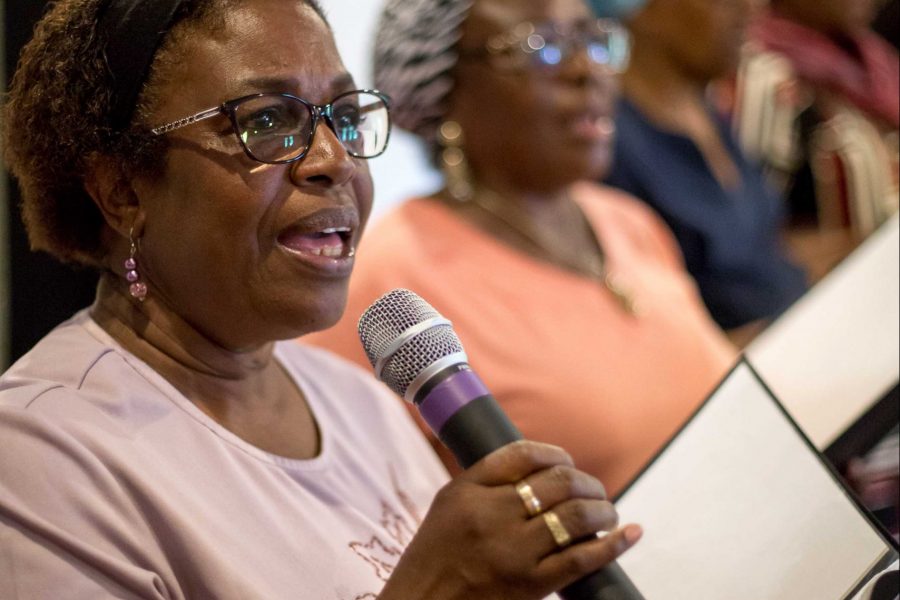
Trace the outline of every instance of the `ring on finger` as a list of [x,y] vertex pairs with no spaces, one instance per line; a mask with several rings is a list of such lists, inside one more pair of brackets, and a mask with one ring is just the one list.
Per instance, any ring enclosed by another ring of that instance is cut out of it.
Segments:
[[559,518],[554,511],[550,511],[543,513],[543,518],[557,545],[560,549],[565,548],[572,543],[572,537]]
[[524,479],[514,486],[525,507],[529,517],[534,517],[541,514],[543,511],[543,507],[540,499],[536,496],[532,487]]

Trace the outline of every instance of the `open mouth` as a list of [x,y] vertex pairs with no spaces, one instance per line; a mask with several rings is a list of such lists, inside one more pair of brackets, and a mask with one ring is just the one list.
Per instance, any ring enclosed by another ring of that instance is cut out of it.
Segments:
[[354,253],[352,238],[353,231],[350,227],[340,226],[338,227],[328,227],[317,231],[305,232],[294,230],[287,230],[279,236],[278,240],[281,245],[292,252],[311,257],[321,257],[333,259],[339,259],[352,257]]
[[607,141],[611,139],[615,132],[615,123],[611,117],[604,115],[598,115],[594,113],[583,113],[570,120],[570,126],[572,131],[577,137],[592,141]]

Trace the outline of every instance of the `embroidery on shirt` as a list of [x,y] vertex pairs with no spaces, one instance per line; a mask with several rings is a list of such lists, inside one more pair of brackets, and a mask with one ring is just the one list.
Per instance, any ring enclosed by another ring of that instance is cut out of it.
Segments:
[[[401,555],[411,540],[422,520],[419,514],[419,508],[409,495],[399,485],[394,468],[389,466],[395,497],[392,502],[382,499],[381,504],[382,513],[379,522],[390,540],[375,535],[366,542],[351,542],[349,545],[352,551],[374,568],[376,576],[383,581],[387,581],[398,563]],[[377,597],[371,594],[365,594],[353,600],[363,600]],[[398,502],[405,514],[394,507]]]
[[378,578],[386,582],[396,566],[403,551],[403,547],[392,546],[385,543],[379,537],[375,536],[367,543],[357,542],[353,542],[349,545],[354,552],[375,569],[375,573]]
[[419,514],[419,508],[409,495],[403,491],[397,481],[396,474],[393,468],[391,468],[391,479],[394,490],[400,502],[404,508],[414,520],[416,525],[415,530],[417,530],[423,519]]

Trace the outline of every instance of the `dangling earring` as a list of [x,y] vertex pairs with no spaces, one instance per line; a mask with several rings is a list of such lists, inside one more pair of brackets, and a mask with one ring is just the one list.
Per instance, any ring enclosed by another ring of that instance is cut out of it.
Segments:
[[137,250],[137,246],[133,236],[133,226],[129,232],[130,252],[129,258],[124,261],[124,265],[126,272],[125,278],[130,283],[129,290],[131,296],[139,301],[143,302],[147,295],[148,291],[147,285],[140,281],[140,276],[137,270],[138,267],[136,258]]
[[452,198],[460,202],[466,202],[472,199],[474,190],[467,161],[462,146],[464,140],[461,126],[456,121],[447,121],[442,124],[439,131],[439,138],[442,149],[440,156],[441,168],[445,178],[445,184],[448,192]]

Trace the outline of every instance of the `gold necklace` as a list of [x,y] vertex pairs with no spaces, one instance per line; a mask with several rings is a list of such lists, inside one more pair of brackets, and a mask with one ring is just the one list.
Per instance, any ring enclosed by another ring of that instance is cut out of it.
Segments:
[[[634,317],[640,316],[640,311],[633,292],[625,286],[607,271],[602,247],[593,228],[579,207],[570,199],[566,199],[578,214],[582,223],[589,233],[595,248],[594,259],[588,263],[575,264],[569,261],[561,261],[557,258],[556,262],[564,264],[567,269],[586,275],[600,282],[627,314]],[[552,257],[555,253],[551,251],[543,240],[534,232],[517,223],[505,215],[493,198],[495,194],[491,192],[484,193],[484,190],[480,190],[471,196],[472,203],[477,206],[528,242],[547,257]],[[489,196],[492,200],[485,200],[484,196]]]

